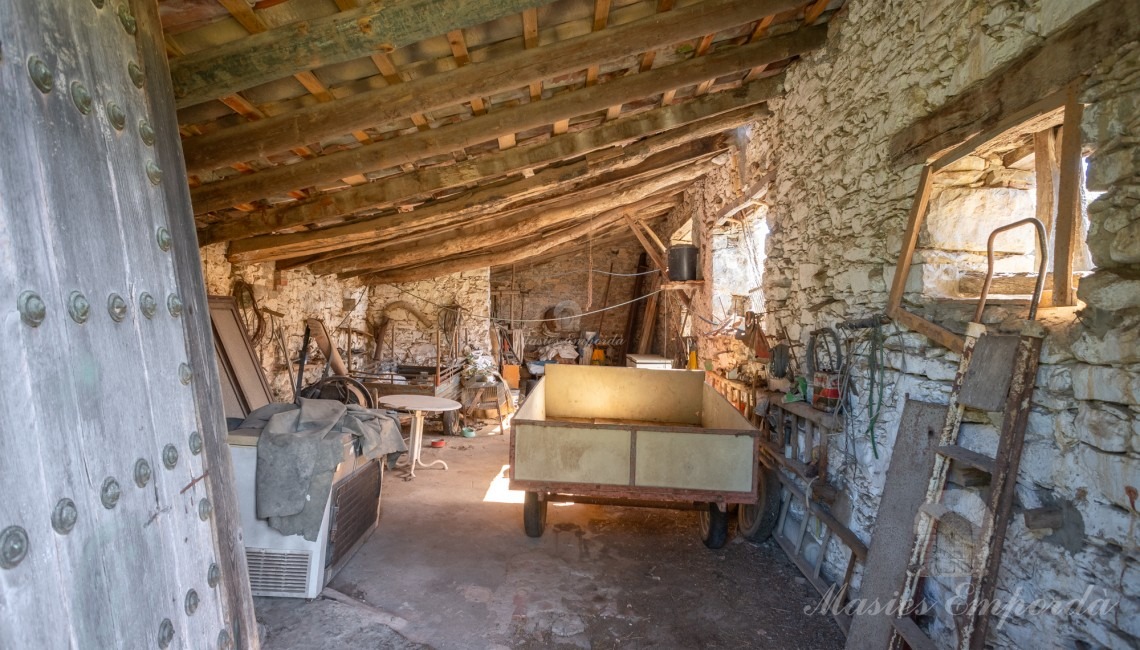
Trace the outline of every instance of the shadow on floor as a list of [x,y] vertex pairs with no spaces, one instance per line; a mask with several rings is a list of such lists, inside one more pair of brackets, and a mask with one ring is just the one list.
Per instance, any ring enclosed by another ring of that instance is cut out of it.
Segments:
[[[451,470],[419,469],[415,480],[403,481],[398,470],[386,475],[380,527],[329,586],[365,604],[360,606],[325,600],[258,599],[258,620],[265,626],[264,645],[268,650],[296,650],[314,648],[419,648],[422,644],[441,650],[523,648],[703,648],[801,648],[817,650],[843,647],[843,635],[829,616],[804,613],[820,601],[817,594],[773,542],[756,545],[735,537],[725,548],[711,552],[699,541],[695,512],[577,505],[550,505],[546,535],[534,540],[522,533],[521,494],[507,492],[498,477],[508,458],[508,440],[502,436],[446,439],[445,449],[424,448],[424,460],[445,459]],[[385,612],[408,621],[399,634],[383,624]]]

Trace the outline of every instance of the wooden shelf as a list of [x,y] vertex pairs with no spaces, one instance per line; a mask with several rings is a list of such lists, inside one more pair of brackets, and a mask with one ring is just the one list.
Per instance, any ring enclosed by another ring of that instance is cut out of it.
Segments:
[[662,285],[662,290],[683,290],[693,288],[701,287],[705,284],[705,280],[692,280],[694,281],[667,282]]
[[771,404],[798,416],[811,421],[832,431],[842,430],[844,425],[842,417],[834,414],[826,413],[815,408],[805,402],[783,402],[784,393],[769,391],[765,393],[769,398]]

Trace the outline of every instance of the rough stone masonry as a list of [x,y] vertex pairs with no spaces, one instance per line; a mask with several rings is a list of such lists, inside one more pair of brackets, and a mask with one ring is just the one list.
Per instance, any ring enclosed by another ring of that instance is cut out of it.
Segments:
[[[787,73],[785,98],[770,103],[773,114],[753,124],[742,157],[692,188],[661,230],[664,237],[692,217],[695,238],[705,251],[719,234],[711,220],[730,195],[772,170],[776,178],[755,217],[770,226],[762,277],[767,332],[785,328],[792,340],[805,344],[810,330],[884,311],[921,165],[900,169],[889,158],[890,137],[1053,33],[1096,1],[850,0],[831,23],[828,46],[793,65]],[[1131,648],[1140,643],[1140,577],[1136,491],[1140,486],[1140,136],[1140,43],[1121,43],[1115,55],[1101,62],[1080,91],[1085,108],[1081,131],[1087,162],[1087,253],[1094,271],[1079,282],[1084,308],[1046,310],[1047,338],[1035,390],[1017,486],[1017,511],[1053,505],[1063,512],[1061,527],[1030,530],[1019,515],[1010,524],[996,597],[1053,602],[1100,599],[1115,605],[1104,615],[1014,611],[989,632],[998,647]],[[866,409],[848,415],[847,434],[831,443],[832,481],[851,498],[849,512],[836,512],[864,541],[869,541],[899,419],[906,398],[945,403],[959,358],[925,337],[890,324],[886,346],[886,393],[883,416],[874,428],[880,454],[872,454]],[[973,219],[1024,211],[1027,176],[977,157],[963,161],[940,181],[933,224],[923,234],[907,286],[906,302],[938,320],[965,323],[970,312],[932,299],[954,293],[936,267],[958,264],[985,269],[971,230],[989,231]],[[984,413],[968,412],[961,439],[965,446],[993,455],[1000,425]],[[946,500],[977,521],[984,503],[975,489],[960,489]],[[1007,240],[1006,267],[1025,270],[1033,242]],[[943,604],[953,597],[958,580],[927,580],[926,596]],[[951,643],[954,621],[942,612],[927,624],[940,644]],[[971,551],[967,540],[942,540],[936,555],[961,557]],[[868,393],[867,359],[854,359],[854,387],[859,396]],[[827,568],[833,578],[847,558],[832,543]],[[700,314],[711,318],[708,288],[698,291]],[[999,307],[986,312],[994,324],[1015,313]],[[952,212],[967,215],[959,232],[947,220]],[[705,260],[701,271],[707,276],[723,263]]]

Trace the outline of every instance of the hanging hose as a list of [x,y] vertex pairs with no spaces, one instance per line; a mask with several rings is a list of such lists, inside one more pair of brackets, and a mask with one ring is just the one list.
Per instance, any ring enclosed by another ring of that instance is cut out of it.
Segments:
[[[867,431],[871,444],[874,459],[879,459],[875,434],[875,428],[882,411],[883,400],[885,387],[885,350],[881,326],[876,323],[871,332],[871,345],[868,354],[869,367],[868,371],[869,379],[868,408],[869,422]],[[876,398],[876,386],[879,390]]]
[[257,346],[263,337],[265,330],[265,321],[256,301],[252,286],[243,280],[239,279],[234,282],[231,293],[241,314],[244,327],[252,345]]

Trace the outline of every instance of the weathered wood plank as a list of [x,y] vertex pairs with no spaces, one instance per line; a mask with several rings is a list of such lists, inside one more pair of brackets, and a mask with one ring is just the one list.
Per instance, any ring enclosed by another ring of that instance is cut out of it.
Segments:
[[1100,2],[1082,12],[1066,26],[979,83],[960,93],[933,113],[920,119],[893,137],[890,148],[892,158],[901,166],[923,162],[987,129],[1008,115],[1028,107],[1043,97],[1060,91],[1107,56],[1116,52],[1120,44],[1140,40],[1140,2]]
[[[1034,134],[1031,152],[1033,159],[1036,181],[1036,216],[1044,224],[1048,246],[1047,251],[1038,251],[1037,254],[1045,253],[1053,260],[1054,240],[1055,236],[1060,172],[1054,129],[1050,128]],[[1025,293],[1033,293],[1031,289]]]
[[200,233],[199,240],[202,245],[264,234],[309,223],[319,223],[365,210],[406,202],[415,197],[580,156],[602,149],[619,146],[639,138],[646,138],[643,142],[622,148],[621,154],[636,163],[638,156],[733,128],[764,115],[767,109],[755,105],[771,95],[768,88],[752,85],[738,93],[724,93],[663,109],[659,109],[542,143],[487,155],[445,167],[432,167],[405,174],[377,180],[365,185],[282,206],[209,226]]
[[[0,349],[0,363],[11,372],[0,408],[0,492],[0,531],[17,525],[27,532],[27,556],[0,570],[5,623],[0,626],[0,648],[113,647],[157,646],[165,620],[179,647],[216,647],[222,629],[242,648],[258,646],[227,457],[215,451],[225,447],[216,379],[209,383],[210,367],[195,357],[194,336],[204,316],[194,313],[193,294],[203,292],[184,275],[200,273],[186,192],[156,4],[139,0],[105,7],[62,0],[36,3],[0,2],[0,35],[6,63],[42,60],[54,83],[47,93],[36,88],[28,74],[0,75],[0,137],[12,149],[0,161],[0,295],[8,306],[0,328],[9,344]],[[153,146],[142,143],[134,129],[119,131],[105,108],[110,100],[134,119],[148,118],[157,134]],[[43,318],[17,314],[18,295],[30,289],[42,300]],[[74,503],[75,527],[62,529],[53,516],[62,498]],[[72,101],[72,83],[84,85],[99,101],[86,109]],[[165,310],[168,295],[182,295],[188,306],[178,319]],[[163,449],[168,443],[179,451],[179,461],[168,470],[162,463]],[[216,560],[224,569],[216,589],[207,583],[208,566]],[[134,33],[124,30],[115,12],[121,9],[134,16]],[[127,72],[131,62],[145,70],[141,91]],[[135,483],[139,460],[150,466],[145,488]],[[89,306],[82,316],[74,309],[73,292],[83,293]],[[190,588],[200,596],[196,611],[183,608]],[[191,450],[191,432],[203,436],[201,456]],[[225,553],[237,543],[236,568],[231,571]],[[168,230],[177,252],[172,256],[160,231]],[[179,366],[188,362],[193,375],[181,382]],[[199,517],[199,504],[206,498],[214,507]],[[213,411],[202,395],[212,395],[219,408]]]
[[[582,179],[589,174],[589,164],[583,161],[570,165],[548,169],[530,178],[480,189],[451,200],[441,201],[410,212],[381,216],[313,231],[259,237],[235,241],[230,245],[227,256],[231,263],[261,262],[328,251],[367,242],[396,238],[406,241],[409,236],[426,231],[435,231],[452,224],[465,221],[478,213],[504,213],[540,206],[560,198],[552,195],[532,203],[528,200],[535,192]],[[722,150],[724,145],[717,140],[695,142],[648,157],[640,164],[597,176],[593,181],[576,189],[605,188],[671,169]]]
[[667,269],[667,264],[660,250],[651,245],[645,234],[642,230],[640,225],[628,212],[623,214],[623,218],[631,231],[641,245],[646,254],[650,256],[658,270],[664,273]]
[[621,219],[623,211],[637,206],[624,206],[585,221],[539,237],[524,246],[515,244],[508,249],[479,254],[420,267],[396,271],[389,271],[365,276],[369,283],[381,283],[388,284],[415,281],[453,273],[496,265],[511,264],[541,255],[554,248],[590,234],[594,229],[599,229]]
[[611,190],[585,200],[575,194],[560,203],[522,211],[502,218],[474,223],[465,223],[435,233],[418,241],[406,242],[403,238],[378,252],[353,255],[310,266],[315,273],[345,273],[362,269],[388,269],[421,264],[490,245],[503,245],[528,237],[548,228],[561,226],[589,215],[601,213],[619,206],[641,201],[680,184],[692,181],[705,174],[706,168],[692,164],[690,168],[670,172],[632,184],[619,190]]
[[531,8],[548,4],[551,0],[469,0],[459,3],[448,0],[392,0],[384,3],[374,3],[319,19],[295,23],[176,59],[171,66],[171,76],[178,107],[184,107],[237,92],[264,83],[324,66],[369,56],[375,52],[388,52],[426,38],[486,22]]
[[271,195],[276,192],[319,184],[354,174],[390,167],[492,140],[499,136],[545,125],[558,120],[603,110],[612,105],[740,71],[764,63],[782,60],[820,47],[826,39],[826,27],[811,27],[659,69],[556,96],[551,99],[493,112],[458,123],[312,159],[202,186],[193,191],[195,204],[207,209],[216,209]]
[[1072,84],[1065,106],[1065,120],[1062,128],[1059,188],[1055,229],[1053,268],[1054,285],[1053,306],[1070,306],[1076,304],[1076,293],[1072,278],[1074,266],[1074,254],[1081,241],[1082,217],[1082,207],[1081,189],[1083,174],[1082,146],[1080,125],[1083,113],[1083,104],[1079,101],[1077,84]]
[[930,195],[933,184],[933,171],[930,166],[926,166],[921,173],[915,198],[909,215],[907,227],[903,239],[887,307],[888,315],[893,311],[899,309],[917,244],[921,226],[926,214]]
[[[236,648],[259,649],[258,625],[255,618],[229,448],[213,337],[188,188],[180,179],[186,178],[168,62],[161,48],[161,28],[156,3],[139,1],[140,31],[148,36],[149,44],[139,48],[153,114],[152,122],[156,133],[157,162],[167,175],[161,186],[166,205],[164,212],[172,238],[171,251],[177,290],[183,303],[184,353],[194,376],[190,385],[196,407],[196,429],[203,439],[201,457],[189,454],[190,461],[196,465],[195,478],[205,487],[214,513],[213,540],[216,555],[213,560],[220,568],[220,581],[215,589],[210,588],[200,566],[193,566],[193,582],[199,592],[216,591],[230,638]],[[220,633],[202,634],[201,646],[217,645]],[[168,412],[159,409],[158,430],[169,426]],[[147,244],[154,236],[142,238]]]

